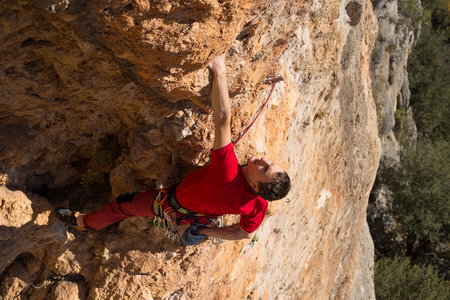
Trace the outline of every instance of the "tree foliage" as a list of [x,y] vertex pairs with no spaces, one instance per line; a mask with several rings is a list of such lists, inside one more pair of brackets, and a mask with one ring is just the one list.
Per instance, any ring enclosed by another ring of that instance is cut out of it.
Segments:
[[443,300],[450,299],[450,283],[446,281],[433,270],[432,266],[422,267],[415,265],[411,265],[409,257],[403,257],[397,256],[394,258],[383,258],[375,263],[375,292],[377,300],[414,300],[418,299],[425,300]]
[[442,239],[448,240],[450,225],[450,148],[448,143],[443,141],[433,143],[421,137],[415,145],[405,145],[400,153],[400,164],[387,159],[382,159],[378,175],[378,182],[390,191],[389,196],[392,201],[392,213],[396,221],[400,224],[401,231],[408,237],[408,242],[413,243],[419,240],[424,246],[428,243],[435,243]]
[[408,60],[408,67],[411,95],[411,102],[413,109],[416,123],[420,131],[430,136],[433,140],[442,139],[449,141],[450,135],[450,118],[448,117],[450,112],[450,56],[450,13],[445,0],[426,0],[421,2],[431,13],[427,21],[423,23],[419,40],[417,44],[414,48]]
[[424,19],[424,18],[428,14],[424,14],[423,7],[422,9],[421,2],[418,0],[399,0],[398,3],[398,11],[400,16],[402,16],[404,23],[409,25],[411,29],[411,25],[415,27],[421,23]]
[[[422,0],[423,12],[418,8],[416,0],[399,0],[399,12],[405,16],[413,18],[411,22],[423,22],[419,40],[408,59],[408,68],[413,116],[418,128],[418,141],[411,141],[407,134],[406,111],[397,111],[396,116],[397,127],[396,135],[402,147],[399,162],[383,158],[381,162],[375,186],[378,189],[382,187],[389,192],[386,195],[391,205],[389,208],[395,222],[395,232],[406,237],[407,255],[422,254],[415,247],[426,252],[435,251],[436,247],[428,247],[439,242],[448,243],[450,230],[450,98],[450,2],[446,0]],[[412,266],[409,258],[403,256],[404,246],[391,248],[401,255],[394,258],[381,258],[375,265],[375,287],[377,299],[450,299],[450,285],[433,270],[431,266],[426,267]]]

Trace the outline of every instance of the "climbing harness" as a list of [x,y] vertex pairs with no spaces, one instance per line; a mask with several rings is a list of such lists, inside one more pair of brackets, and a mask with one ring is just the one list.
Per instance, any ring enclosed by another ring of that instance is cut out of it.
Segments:
[[197,217],[205,216],[185,208],[181,206],[176,198],[175,193],[176,189],[179,184],[180,183],[178,183],[173,186],[172,187],[169,192],[169,201],[172,207],[175,211],[180,213],[184,215],[177,221],[177,225],[180,225],[180,222],[184,220],[193,220],[195,224],[199,222],[198,221]]
[[[179,183],[177,184],[160,190],[153,201],[153,209],[155,216],[153,223],[155,228],[163,230],[166,237],[172,240],[173,243],[179,243],[181,239],[178,231],[176,227],[178,225],[184,220],[193,220],[194,224],[200,223],[196,217],[206,217],[203,215],[187,209],[180,205],[175,196],[175,190]],[[223,226],[223,218],[222,216],[218,218],[207,217],[209,223],[214,227]],[[216,238],[212,238],[213,245],[224,241],[222,239]],[[182,214],[181,218],[177,218],[177,212]]]
[[277,82],[273,83],[271,90],[267,98],[266,99],[257,111],[255,116],[253,120],[241,133],[238,137],[233,143],[233,146],[235,146],[250,129],[253,125],[267,104],[275,88],[276,84],[276,83]]

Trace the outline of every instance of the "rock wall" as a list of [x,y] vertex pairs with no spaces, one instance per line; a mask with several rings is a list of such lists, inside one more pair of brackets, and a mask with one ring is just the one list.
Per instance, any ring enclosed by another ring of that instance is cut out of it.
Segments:
[[[386,156],[398,160],[399,144],[393,130],[396,123],[395,116],[396,109],[404,109],[406,114],[408,133],[414,140],[417,135],[417,130],[412,115],[410,104],[410,96],[407,66],[408,57],[414,45],[418,39],[420,31],[420,25],[414,23],[412,17],[406,13],[406,9],[400,9],[403,3],[408,2],[403,0],[378,0],[374,1],[374,10],[378,20],[379,28],[378,36],[372,54],[372,61],[371,68],[373,95],[377,108],[379,134],[382,141],[382,156]],[[420,0],[414,0],[417,4],[418,10],[421,10]]]
[[[370,55],[377,33],[376,19],[370,1],[270,1],[237,1],[191,0],[182,1],[104,0],[97,1],[5,0],[0,3],[0,104],[0,234],[0,282],[0,296],[6,299],[19,295],[33,299],[342,299],[373,299],[373,290],[367,288],[363,294],[354,275],[371,271],[358,269],[360,242],[369,193],[374,180],[380,154],[376,113],[371,91]],[[233,111],[233,139],[247,126],[275,83],[275,89],[264,112],[236,149],[241,162],[251,155],[266,155],[287,170],[293,182],[293,188],[286,201],[272,203],[265,221],[257,233],[258,241],[225,242],[216,246],[207,241],[193,247],[173,244],[152,226],[152,220],[133,218],[97,232],[78,232],[55,220],[52,210],[57,204],[86,212],[104,205],[120,193],[160,187],[174,183],[191,171],[207,163],[213,137],[211,109],[209,101],[211,74],[206,67],[210,60],[222,53],[227,53],[228,80]]]

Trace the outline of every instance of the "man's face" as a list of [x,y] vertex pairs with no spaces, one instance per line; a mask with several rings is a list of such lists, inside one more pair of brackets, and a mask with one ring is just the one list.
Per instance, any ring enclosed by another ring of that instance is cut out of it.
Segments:
[[[252,157],[248,159],[247,166],[247,175],[250,180],[250,184],[256,184],[256,186],[258,182],[271,182],[275,178],[275,174],[279,172],[285,172],[282,168],[276,164],[264,158]],[[255,189],[253,185],[251,186]]]

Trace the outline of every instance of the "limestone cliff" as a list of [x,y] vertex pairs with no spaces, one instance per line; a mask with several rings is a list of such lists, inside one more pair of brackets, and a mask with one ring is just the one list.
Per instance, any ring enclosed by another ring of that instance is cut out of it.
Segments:
[[[251,1],[189,0],[182,1],[108,0],[3,0],[0,5],[0,162],[0,273],[0,296],[7,300],[19,295],[31,299],[345,299],[373,299],[373,291],[357,288],[360,261],[359,248],[369,193],[374,180],[380,154],[376,113],[371,91],[370,55],[377,33],[377,23],[370,1],[278,0]],[[189,172],[207,163],[213,136],[209,99],[211,78],[207,63],[222,52],[227,54],[228,79],[233,111],[233,139],[247,126],[275,83],[275,89],[266,108],[250,131],[236,147],[241,162],[251,155],[266,155],[286,169],[292,178],[293,188],[286,201],[272,203],[265,222],[257,232],[258,242],[227,242],[217,245],[207,241],[193,247],[173,244],[152,226],[151,220],[134,218],[100,231],[83,233],[68,229],[54,218],[52,210],[57,204],[86,212],[99,207],[121,193],[173,184]]]
[[[396,123],[395,116],[396,109],[403,109],[406,114],[407,124],[409,135],[414,139],[417,134],[415,123],[412,117],[412,113],[410,105],[410,95],[407,69],[407,61],[412,48],[418,39],[420,30],[420,25],[415,23],[410,12],[405,8],[407,1],[397,0],[392,1],[384,0],[374,1],[374,10],[378,20],[379,28],[378,36],[373,51],[371,69],[373,91],[373,95],[377,108],[379,134],[382,141],[382,155],[399,160],[398,159],[399,144],[393,130]],[[420,0],[414,0],[411,2],[417,2],[417,10],[421,11]]]
[[[373,48],[371,68],[373,95],[377,110],[379,135],[382,142],[382,156],[399,161],[400,141],[415,141],[417,137],[417,130],[410,104],[410,94],[407,67],[408,56],[419,38],[420,28],[420,22],[414,20],[410,10],[405,9],[405,4],[409,1],[399,0],[390,1],[380,0],[374,2],[374,10],[378,20],[379,28],[378,37]],[[377,186],[372,193],[372,200],[369,205],[368,217],[375,244],[381,249],[390,242],[386,237],[386,233],[391,231],[394,227],[394,219],[388,209],[391,205],[386,196],[386,189]],[[422,13],[421,5],[419,0],[414,0],[416,11]],[[402,126],[401,134],[395,134],[395,126]]]

